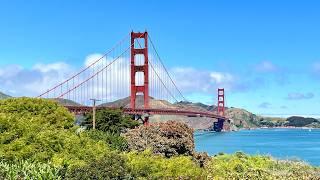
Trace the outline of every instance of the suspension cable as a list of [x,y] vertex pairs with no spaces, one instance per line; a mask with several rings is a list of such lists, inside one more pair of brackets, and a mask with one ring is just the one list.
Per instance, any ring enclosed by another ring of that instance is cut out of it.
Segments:
[[[100,70],[98,71],[88,78],[81,83],[76,86],[75,86],[66,92],[60,95],[58,98],[60,98],[77,88],[83,84],[87,82],[93,78],[108,67],[116,61],[124,54],[130,49],[133,44],[134,43],[130,44],[130,46],[117,57],[111,62]],[[100,58],[92,64],[91,65],[90,67],[94,65],[96,62],[101,61],[99,60],[103,58]],[[108,51],[110,52],[106,53],[103,57],[107,55],[107,54],[112,51]],[[138,37],[139,38],[141,38],[143,34]],[[69,79],[71,79],[75,77],[75,76],[73,77]],[[69,82],[67,81],[69,80],[65,81],[65,82]],[[88,69],[87,67],[86,69]],[[78,74],[80,74],[79,72]]]
[[[167,87],[162,80],[156,71],[151,62],[149,62],[149,63],[151,67],[152,68],[159,79],[160,81],[166,89],[171,96],[176,100],[177,103],[178,101]],[[137,41],[141,49],[142,49],[142,47],[138,39],[137,40]]]
[[150,40],[152,46],[161,64],[168,75],[171,81],[174,85],[176,89],[177,89],[179,93],[186,102],[187,100],[183,95],[180,90],[175,83],[171,77],[170,74],[164,65],[164,64],[161,59],[158,53],[152,40],[150,36],[148,34],[148,37]]
[[74,78],[82,73],[87,70],[98,62],[105,57],[110,53],[117,47],[124,42],[125,39],[127,39],[127,37],[131,34],[127,35],[108,51],[104,54],[98,59],[88,66],[83,69],[79,72],[72,76],[68,79],[57,85],[50,89],[38,96],[37,96],[38,98],[41,97],[46,94],[50,92],[60,86],[61,86],[67,82]]

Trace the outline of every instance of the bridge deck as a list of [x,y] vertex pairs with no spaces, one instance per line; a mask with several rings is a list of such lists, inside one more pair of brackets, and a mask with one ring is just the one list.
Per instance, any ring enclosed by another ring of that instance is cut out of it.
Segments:
[[[184,110],[172,109],[155,109],[151,108],[147,109],[139,109],[123,108],[123,112],[126,114],[139,114],[141,115],[147,113],[151,115],[157,114],[160,115],[178,115],[196,117],[205,117],[219,119],[223,120],[227,120],[227,118],[214,113],[204,112],[200,112]],[[91,106],[65,106],[68,110],[75,113],[76,114],[93,111]],[[105,109],[103,108],[110,109],[116,109],[118,108],[108,107],[95,107],[98,109]]]

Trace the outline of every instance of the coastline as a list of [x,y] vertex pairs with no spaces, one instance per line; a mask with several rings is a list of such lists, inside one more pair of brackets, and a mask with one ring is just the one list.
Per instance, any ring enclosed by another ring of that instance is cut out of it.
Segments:
[[[284,126],[280,127],[260,127],[244,128],[238,128],[235,130],[229,130],[231,131],[224,130],[220,132],[235,132],[245,130],[251,130],[268,129],[304,129],[309,130],[316,129],[314,130],[320,129],[320,128],[312,127],[301,127],[287,126]],[[194,129],[194,132],[216,132],[209,129]]]
[[262,127],[246,128],[238,128],[238,130],[248,130],[263,129],[320,129],[320,128],[312,127],[302,127],[286,126],[283,126],[279,127]]

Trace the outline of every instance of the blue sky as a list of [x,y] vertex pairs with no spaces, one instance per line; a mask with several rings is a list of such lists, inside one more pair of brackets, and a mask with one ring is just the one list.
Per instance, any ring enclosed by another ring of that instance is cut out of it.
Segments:
[[210,90],[196,89],[188,87],[181,87],[189,99],[206,103],[215,103],[216,87],[226,87],[227,105],[246,109],[258,114],[319,114],[320,96],[319,90],[320,76],[320,1],[291,0],[239,1],[233,0],[193,1],[97,1],[47,1],[33,0],[27,1],[19,0],[13,1],[5,0],[0,3],[0,90],[13,95],[21,96],[25,92],[31,95],[36,95],[32,88],[20,85],[43,76],[44,71],[37,71],[37,67],[53,65],[57,70],[63,66],[66,71],[80,69],[83,65],[86,57],[91,54],[104,52],[111,47],[132,29],[138,31],[148,30],[164,62],[174,75],[186,77],[185,81],[195,81],[194,77],[185,76],[185,74],[196,73],[200,84],[213,83]]

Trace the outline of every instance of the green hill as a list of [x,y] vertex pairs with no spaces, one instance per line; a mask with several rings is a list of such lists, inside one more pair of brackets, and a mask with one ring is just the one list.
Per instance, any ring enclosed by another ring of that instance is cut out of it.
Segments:
[[6,99],[12,97],[1,92],[0,93],[0,99]]
[[68,99],[58,98],[53,98],[55,99],[51,99],[53,100],[64,106],[80,106],[82,105],[78,103]]
[[294,116],[287,118],[287,119],[284,125],[286,126],[303,127],[318,127],[316,128],[320,127],[320,123],[319,120],[318,120],[314,118],[308,118],[296,116]]

